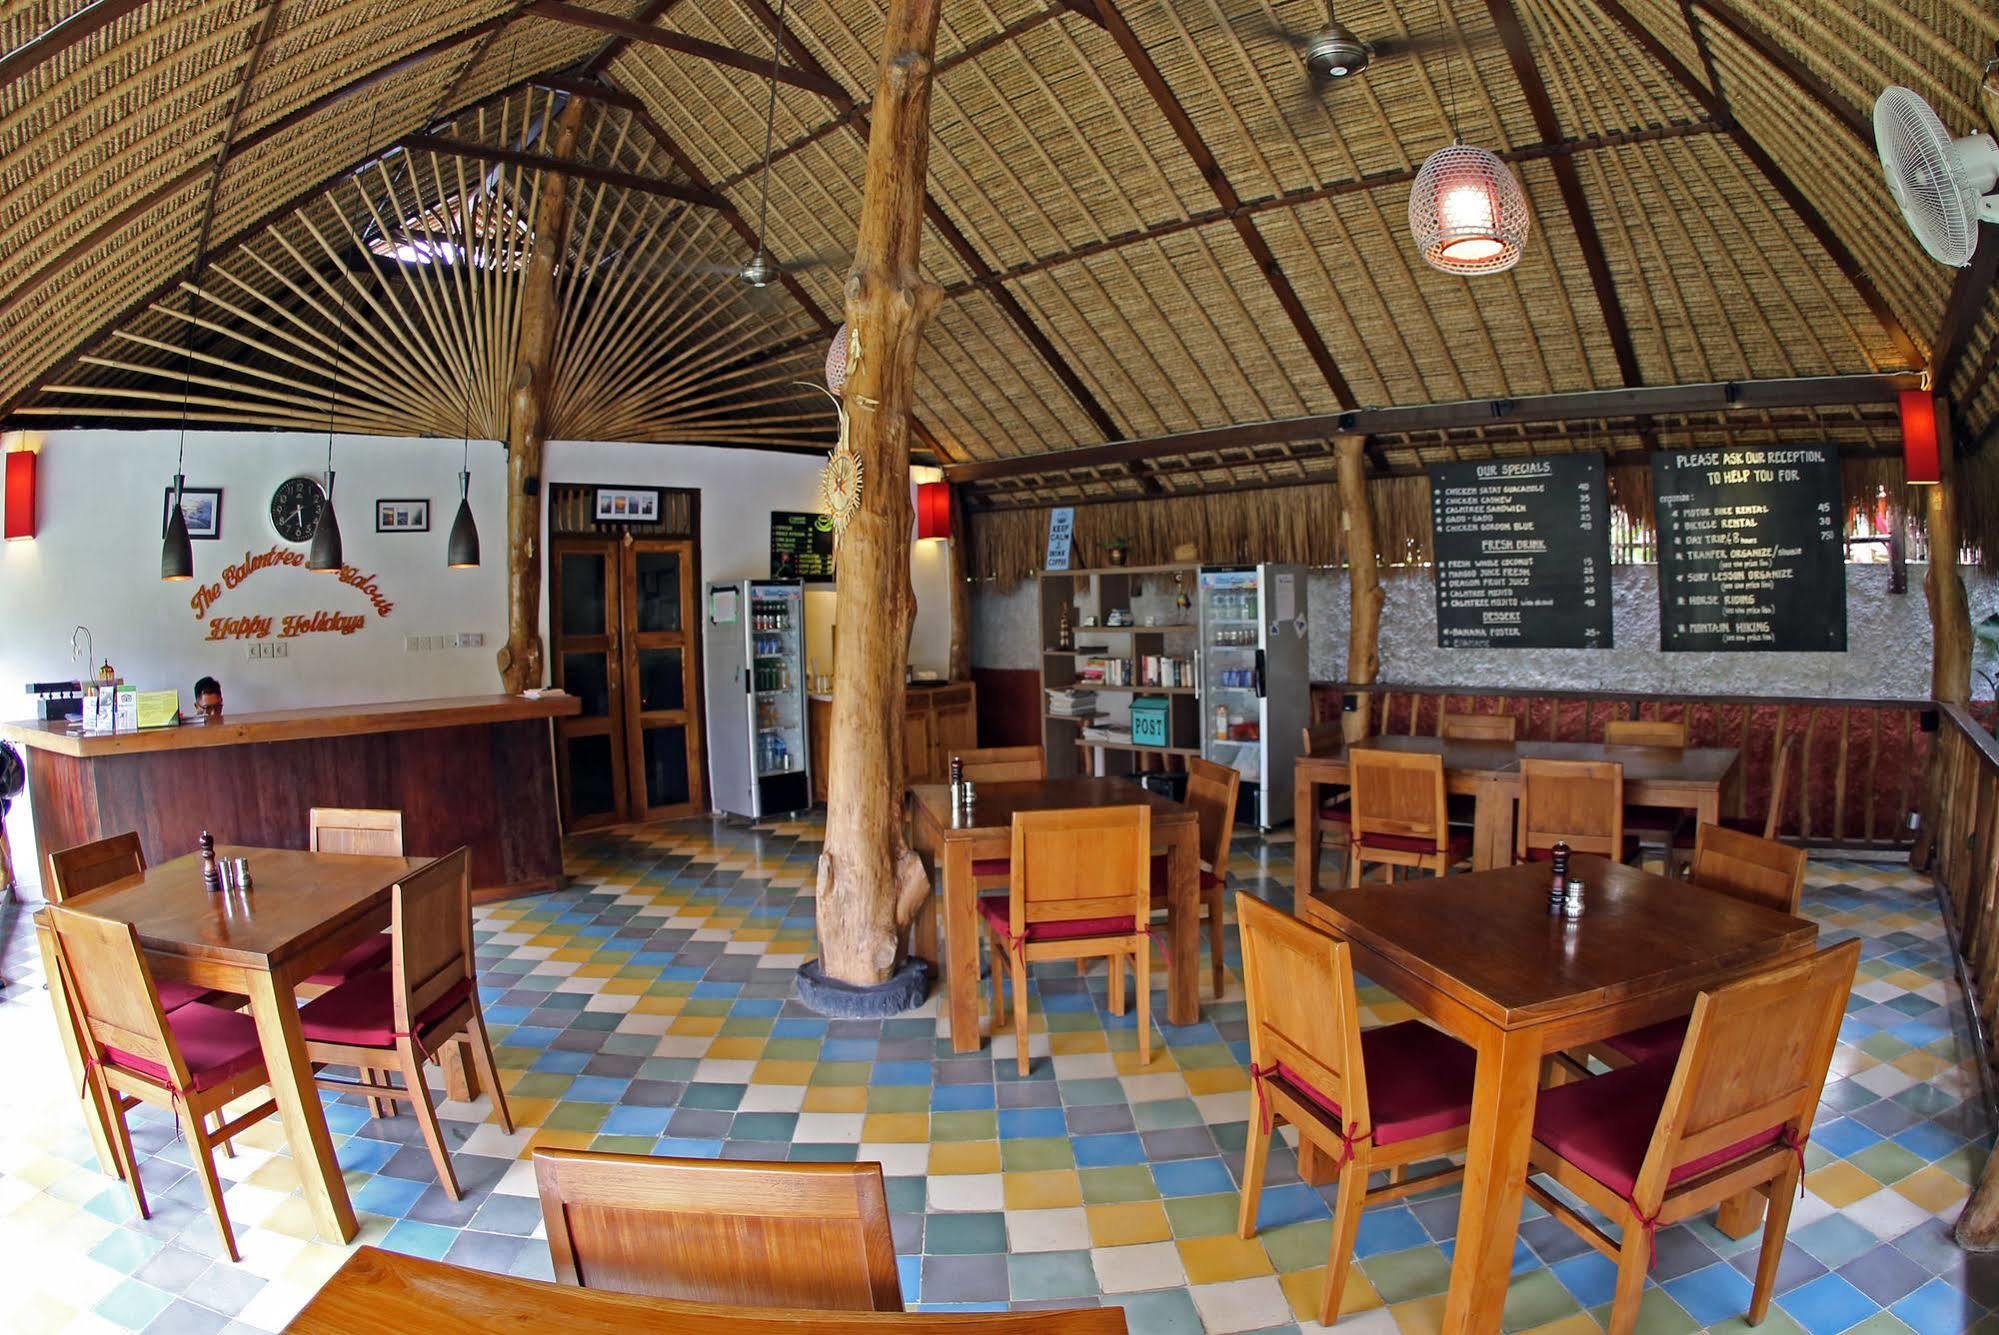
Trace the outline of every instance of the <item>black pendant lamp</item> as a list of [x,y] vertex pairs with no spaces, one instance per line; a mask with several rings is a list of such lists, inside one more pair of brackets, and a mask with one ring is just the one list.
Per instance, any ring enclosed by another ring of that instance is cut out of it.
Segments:
[[447,566],[451,569],[477,568],[480,564],[479,538],[472,509],[469,503],[469,434],[470,388],[468,382],[464,439],[464,451],[461,473],[461,500],[449,533],[447,548]]
[[335,477],[332,456],[340,357],[344,351],[345,296],[340,302],[336,341],[336,355],[333,361],[329,386],[327,455],[324,502],[311,540],[306,563],[306,569],[324,572],[339,572],[344,566],[343,546],[334,504]]
[[190,290],[189,305],[189,332],[184,343],[183,393],[172,504],[167,519],[161,556],[160,577],[165,582],[185,581],[193,577],[193,554],[190,536],[182,506],[185,435],[191,367],[191,339],[194,320],[193,296]]

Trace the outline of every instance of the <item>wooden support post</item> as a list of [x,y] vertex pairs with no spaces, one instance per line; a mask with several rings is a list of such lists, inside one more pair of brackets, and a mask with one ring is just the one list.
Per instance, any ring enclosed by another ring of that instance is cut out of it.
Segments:
[[835,656],[835,687],[829,742],[831,776],[824,848],[819,862],[817,917],[822,969],[828,977],[857,987],[884,983],[898,966],[901,932],[930,890],[919,860],[906,847],[903,830],[903,705],[909,634],[915,601],[910,575],[909,445],[916,359],[925,325],[943,295],[917,268],[924,214],[932,69],[940,0],[891,0],[869,143],[864,199],[854,265],[846,286],[846,318],[855,338],[844,395],[850,442],[864,470],[859,505],[841,537],[837,581],[836,624],[868,629],[840,637]]
[[[1363,437],[1348,435],[1336,439],[1337,473],[1346,543],[1350,586],[1350,624],[1347,681],[1356,687],[1372,683],[1377,676],[1379,628],[1384,596],[1379,580],[1375,528],[1368,494]],[[1364,739],[1370,731],[1371,696],[1365,691],[1350,694],[1342,720],[1343,735],[1348,742]]]
[[[544,650],[540,630],[542,567],[540,544],[543,509],[541,474],[547,424],[546,408],[558,311],[555,284],[555,263],[565,249],[568,218],[569,177],[550,173],[542,179],[534,222],[532,254],[522,288],[519,342],[508,423],[508,506],[507,513],[508,639],[496,655],[505,692],[512,693],[544,685]],[[552,156],[563,160],[572,157],[585,102],[573,97],[558,115]]]
[[952,681],[968,681],[972,678],[970,645],[971,591],[968,536],[965,531],[966,517],[964,488],[952,487],[952,532],[949,540],[950,626],[949,676]]
[[1932,698],[1939,702],[1965,704],[1970,698],[1972,639],[1966,594],[1958,568],[1960,537],[1957,523],[1954,448],[1948,403],[1939,401],[1937,415],[1939,426],[1939,484],[1925,488],[1930,556],[1925,585],[1932,626]]

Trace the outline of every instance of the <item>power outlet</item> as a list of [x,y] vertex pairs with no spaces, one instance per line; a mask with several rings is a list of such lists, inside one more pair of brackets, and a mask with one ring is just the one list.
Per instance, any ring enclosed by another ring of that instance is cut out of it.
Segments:
[[406,652],[417,652],[422,648],[421,637],[412,635],[404,637],[405,647]]
[[484,634],[480,632],[470,632],[466,633],[460,633],[455,637],[457,648],[476,648],[483,647],[485,640]]
[[266,641],[252,641],[248,646],[248,657],[253,660],[288,658],[288,644],[282,640],[268,640]]

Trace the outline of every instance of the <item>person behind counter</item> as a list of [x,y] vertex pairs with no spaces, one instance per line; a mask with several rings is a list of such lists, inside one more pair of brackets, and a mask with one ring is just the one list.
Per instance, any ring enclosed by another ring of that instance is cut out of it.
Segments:
[[212,676],[203,676],[195,682],[193,689],[196,712],[209,719],[219,718],[223,715],[224,703],[222,689],[217,679]]

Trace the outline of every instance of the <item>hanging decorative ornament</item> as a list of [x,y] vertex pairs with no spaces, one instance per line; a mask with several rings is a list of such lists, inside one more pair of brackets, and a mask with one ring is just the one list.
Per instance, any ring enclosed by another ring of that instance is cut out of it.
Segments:
[[834,332],[824,363],[824,371],[827,388],[835,395],[842,394],[849,370],[849,326],[843,322]]
[[833,524],[836,541],[844,534],[845,529],[859,509],[863,479],[863,466],[857,454],[847,444],[843,430],[841,446],[830,457],[821,479],[822,497]]

